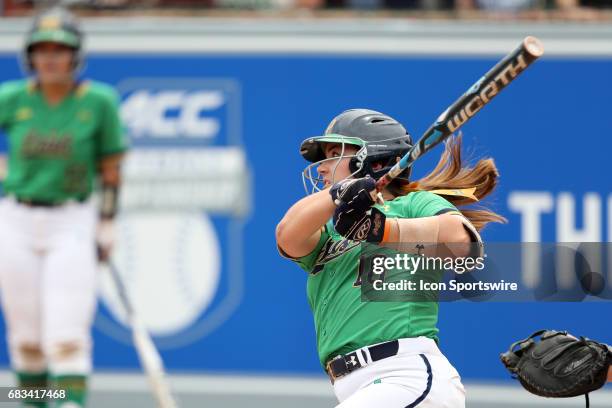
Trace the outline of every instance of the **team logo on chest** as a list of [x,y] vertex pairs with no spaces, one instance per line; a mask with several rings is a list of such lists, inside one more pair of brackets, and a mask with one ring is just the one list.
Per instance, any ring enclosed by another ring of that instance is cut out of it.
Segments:
[[313,269],[312,274],[315,274],[321,271],[325,265],[325,264],[334,259],[335,259],[359,245],[359,242],[349,240],[345,239],[338,241],[333,241],[331,237],[329,237],[321,249],[318,256]]
[[72,149],[72,137],[68,134],[58,134],[55,132],[45,135],[32,131],[26,135],[23,141],[21,152],[24,157],[31,158],[67,158],[71,155]]

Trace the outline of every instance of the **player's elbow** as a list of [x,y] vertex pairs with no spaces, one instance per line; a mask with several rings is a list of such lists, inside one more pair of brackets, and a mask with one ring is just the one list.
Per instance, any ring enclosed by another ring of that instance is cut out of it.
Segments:
[[299,258],[311,252],[318,241],[316,234],[311,237],[305,239],[301,239],[300,230],[293,223],[283,220],[276,226],[276,240],[277,246],[283,256],[291,258]]
[[469,255],[471,251],[471,238],[463,223],[462,217],[448,214],[448,215],[440,215],[440,223],[439,242],[445,244],[452,254],[456,257],[465,257]]
[[100,160],[99,167],[100,178],[103,184],[108,185],[117,186],[120,184],[121,178],[120,166],[123,159],[123,153],[106,156]]
[[291,239],[291,235],[285,219],[283,219],[276,225],[275,235],[277,246],[284,251],[290,250],[292,240]]
[[439,241],[444,243],[463,244],[470,243],[470,236],[464,226],[462,218],[459,216],[449,214],[439,215],[440,219]]
[[284,220],[282,220],[276,225],[275,236],[277,245],[280,245],[283,241],[285,237],[284,234],[285,225]]

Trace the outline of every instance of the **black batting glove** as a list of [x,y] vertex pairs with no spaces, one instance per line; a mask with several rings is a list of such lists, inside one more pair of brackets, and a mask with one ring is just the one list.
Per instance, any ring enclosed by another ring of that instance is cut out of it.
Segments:
[[364,212],[374,205],[375,201],[372,196],[376,189],[376,181],[368,175],[365,178],[347,179],[334,184],[330,189],[330,194],[337,207],[343,205],[347,209],[352,209],[358,212]]
[[349,207],[347,203],[342,203],[336,209],[333,216],[334,229],[341,235],[346,238],[355,241],[365,241],[375,243],[381,243],[384,236],[386,217],[381,211],[374,207],[372,207],[365,211],[359,211]]

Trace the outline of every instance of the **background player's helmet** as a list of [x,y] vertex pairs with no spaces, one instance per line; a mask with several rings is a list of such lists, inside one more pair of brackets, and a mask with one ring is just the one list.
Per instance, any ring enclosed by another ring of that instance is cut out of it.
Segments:
[[65,9],[60,7],[56,7],[46,10],[35,17],[32,26],[28,32],[24,48],[24,59],[25,65],[31,72],[33,69],[31,58],[31,53],[33,46],[39,43],[48,42],[58,43],[74,49],[75,53],[75,71],[82,65],[82,45],[83,35],[77,20],[74,15]]
[[[369,175],[376,179],[382,177],[412,146],[412,139],[402,124],[389,116],[379,112],[367,109],[350,109],[335,117],[328,126],[323,136],[308,138],[301,144],[300,153],[307,160],[313,163],[306,168],[303,173],[304,184],[307,191],[316,191],[321,189],[321,179],[315,173],[316,168],[323,160],[336,160],[337,158],[325,159],[323,143],[340,143],[343,147],[341,157],[352,157],[348,165],[353,177],[362,177]],[[360,148],[355,155],[344,155],[344,145],[352,145]],[[409,168],[399,176],[404,179],[408,179],[410,174]],[[375,171],[372,167],[374,163],[383,164],[381,168]],[[308,187],[307,181],[311,182],[311,188]]]

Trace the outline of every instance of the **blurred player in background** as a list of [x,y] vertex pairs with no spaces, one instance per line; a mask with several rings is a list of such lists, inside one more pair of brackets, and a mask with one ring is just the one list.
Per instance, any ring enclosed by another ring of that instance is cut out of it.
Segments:
[[[0,286],[11,364],[17,375],[20,386],[41,388],[52,387],[67,390],[67,398],[54,407],[81,407],[85,405],[87,375],[92,371],[91,338],[90,332],[96,304],[96,258],[107,259],[113,243],[113,218],[116,212],[120,161],[126,146],[118,113],[118,99],[114,90],[103,84],[77,79],[83,62],[82,34],[74,17],[66,10],[55,8],[39,14],[27,36],[23,57],[24,67],[34,75],[32,79],[5,83],[0,88],[0,126],[8,135],[8,172],[4,185],[5,196],[0,203]],[[101,183],[101,209],[97,210],[91,196],[97,180]],[[33,402],[27,406],[44,407],[45,402]]]
[[361,302],[359,273],[360,241],[379,243],[391,242],[458,243],[480,242],[479,230],[491,221],[503,221],[502,217],[486,209],[458,211],[454,204],[463,205],[483,198],[492,192],[496,184],[498,173],[492,160],[480,160],[473,169],[462,166],[459,137],[448,143],[439,164],[431,174],[416,183],[409,183],[410,169],[383,190],[384,205],[375,204],[371,193],[375,191],[375,181],[387,172],[411,147],[412,140],[402,125],[389,116],[366,109],[352,109],[340,114],[331,122],[323,136],[308,139],[301,144],[301,155],[312,164],[304,170],[305,186],[309,181],[316,192],[300,200],[290,208],[277,227],[276,235],[279,251],[309,273],[307,291],[315,322],[320,361],[329,375],[341,408],[382,407],[389,408],[420,407],[465,407],[465,393],[459,374],[438,348],[438,304],[434,302]]

